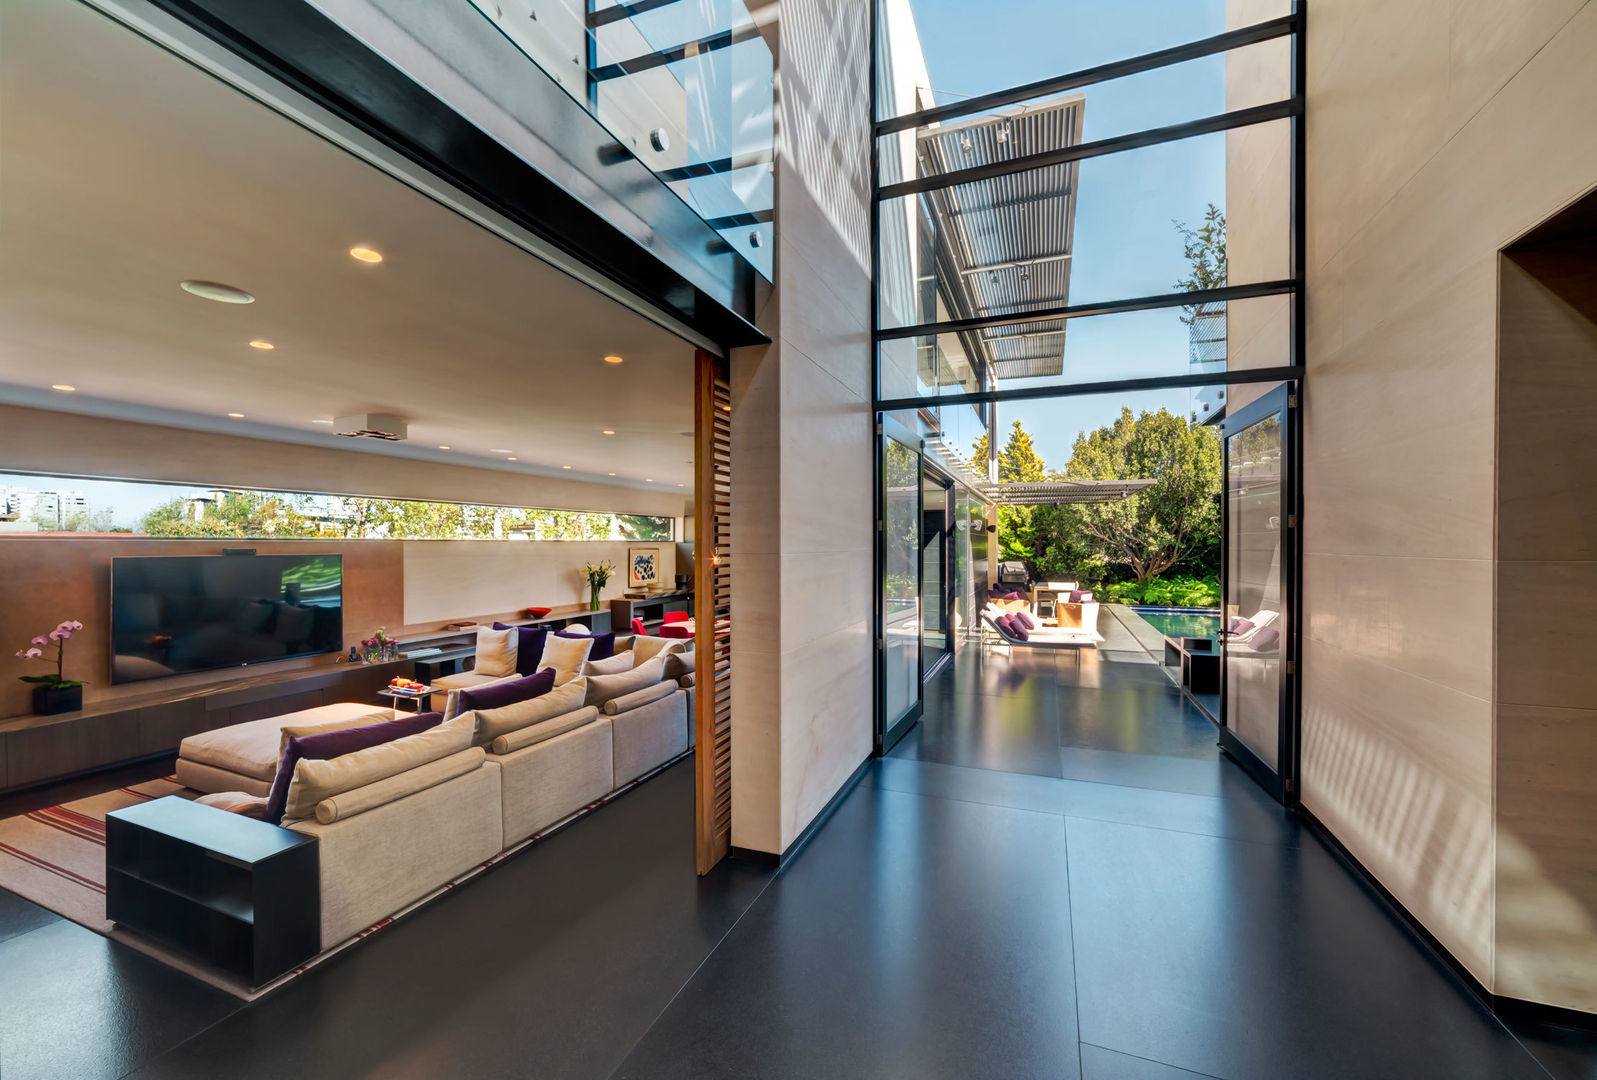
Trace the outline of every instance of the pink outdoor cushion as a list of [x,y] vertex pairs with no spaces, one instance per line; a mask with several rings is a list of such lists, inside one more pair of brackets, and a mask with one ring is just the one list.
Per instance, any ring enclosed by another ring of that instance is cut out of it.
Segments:
[[1244,634],[1253,629],[1255,624],[1251,621],[1242,617],[1238,616],[1232,618],[1228,621],[1226,629],[1229,634],[1234,635],[1239,635]]
[[1015,612],[1014,617],[1019,624],[1024,628],[1028,630],[1035,628],[1037,624],[1028,612]]

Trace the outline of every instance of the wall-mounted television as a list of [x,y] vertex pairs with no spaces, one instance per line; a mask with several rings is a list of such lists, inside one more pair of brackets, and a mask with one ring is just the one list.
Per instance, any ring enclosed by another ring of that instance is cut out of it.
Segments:
[[111,564],[111,676],[114,684],[255,664],[342,650],[343,556],[336,554],[233,554],[214,556],[112,557]]

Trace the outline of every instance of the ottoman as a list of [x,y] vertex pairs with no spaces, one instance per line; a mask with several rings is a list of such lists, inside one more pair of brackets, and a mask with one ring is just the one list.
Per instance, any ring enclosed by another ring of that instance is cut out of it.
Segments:
[[390,720],[396,716],[392,709],[357,703],[336,703],[208,731],[183,739],[176,767],[177,780],[187,787],[206,793],[239,791],[263,797],[268,795],[278,767],[284,726],[330,731]]

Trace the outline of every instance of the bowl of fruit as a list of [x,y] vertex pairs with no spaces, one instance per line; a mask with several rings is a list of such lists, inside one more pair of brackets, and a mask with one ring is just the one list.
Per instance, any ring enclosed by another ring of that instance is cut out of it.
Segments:
[[524,609],[524,613],[528,618],[537,619],[542,618],[550,613],[551,607],[530,607]]
[[407,692],[419,692],[427,689],[425,684],[409,678],[393,678],[390,683],[391,689]]

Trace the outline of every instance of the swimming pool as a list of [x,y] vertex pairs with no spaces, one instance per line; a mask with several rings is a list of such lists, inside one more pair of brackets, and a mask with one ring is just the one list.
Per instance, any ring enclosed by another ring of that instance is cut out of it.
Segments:
[[1158,608],[1133,607],[1138,615],[1162,634],[1174,637],[1205,637],[1216,640],[1220,624],[1219,612],[1194,609]]

